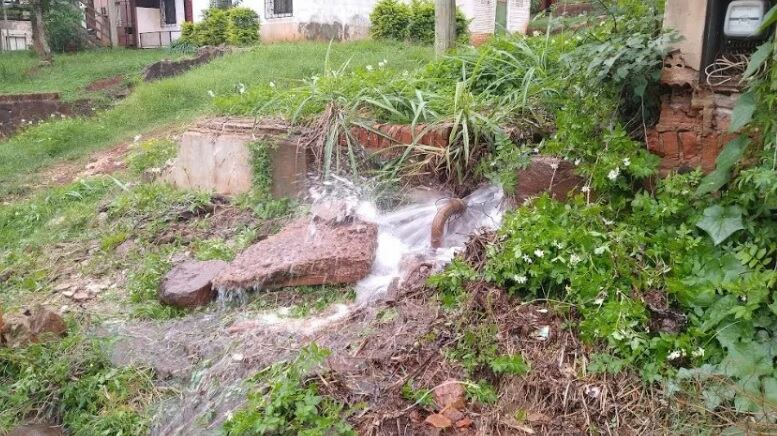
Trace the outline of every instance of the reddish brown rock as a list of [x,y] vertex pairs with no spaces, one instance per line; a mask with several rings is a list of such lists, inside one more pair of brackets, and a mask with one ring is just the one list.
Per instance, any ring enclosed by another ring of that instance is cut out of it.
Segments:
[[251,246],[241,254],[224,270],[214,280],[214,288],[231,290],[244,289],[266,289],[292,286],[354,283],[365,277],[371,269],[377,245],[377,226],[352,217],[340,223],[324,220],[300,219],[285,227],[281,232]]
[[92,92],[100,91],[116,87],[122,84],[125,78],[121,75],[116,75],[111,77],[97,80],[92,82],[86,86],[86,90]]
[[31,310],[27,310],[20,315],[9,317],[2,325],[0,332],[0,342],[10,347],[19,347],[49,339],[64,336],[66,332],[67,328],[61,316],[55,312],[36,304]]
[[575,166],[570,162],[559,158],[547,156],[535,156],[528,167],[518,172],[518,182],[515,195],[518,202],[522,202],[527,199],[539,196],[547,192],[555,199],[562,201],[575,191],[583,187],[585,183],[583,178],[575,174]]
[[215,261],[186,261],[173,268],[163,279],[159,291],[159,298],[163,303],[181,308],[194,308],[209,304],[215,297],[215,292],[212,283],[214,277],[226,268],[227,262],[213,260]]

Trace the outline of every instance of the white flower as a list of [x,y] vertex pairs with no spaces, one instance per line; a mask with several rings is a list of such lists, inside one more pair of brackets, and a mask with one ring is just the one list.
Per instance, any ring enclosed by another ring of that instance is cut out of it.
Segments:
[[600,297],[595,300],[594,299],[594,304],[600,306],[603,304],[604,300],[604,298]]
[[276,84],[275,83],[271,81],[270,83],[269,81],[269,85],[271,88],[275,88],[276,86]]
[[385,57],[382,62],[383,62],[384,65],[387,65],[388,63],[387,59]]
[[581,190],[584,193],[589,193],[590,191],[590,186],[586,185],[582,187]]
[[670,353],[667,357],[668,360],[675,360],[681,357],[685,356],[685,354],[686,354],[684,350],[680,349],[681,350],[675,350]]
[[550,166],[553,170],[557,170],[559,165],[557,164],[559,163],[555,162],[550,165]]
[[576,254],[572,254],[570,257],[570,264],[575,265],[582,261],[581,257]]
[[578,166],[581,162],[582,161],[578,158],[579,159],[575,159],[574,164],[576,166]]
[[246,92],[246,85],[242,83],[238,83],[238,93],[242,95],[243,94]]
[[594,251],[594,254],[598,255],[602,255],[606,250],[606,247],[604,246],[599,246],[601,247],[597,247]]
[[603,218],[603,223],[608,226],[610,226],[614,224],[614,221],[607,220],[606,218]]
[[367,71],[373,71],[373,69],[374,69],[372,65],[367,65],[366,68]]
[[544,252],[542,250],[538,249],[534,251],[535,256],[539,258],[543,258],[544,256]]
[[623,164],[625,167],[629,167],[631,162],[630,163],[630,159],[628,157],[623,159]]
[[528,277],[520,275],[522,276],[515,275],[514,278],[515,282],[519,284],[524,284],[527,282],[527,278]]
[[540,31],[534,30],[536,31],[533,31],[532,35],[535,37],[540,36],[542,33]]
[[385,65],[382,61],[378,63],[378,67],[382,69],[382,67],[383,69]]
[[691,353],[693,357],[702,357],[705,355],[705,351],[703,348],[699,347]]
[[311,79],[314,83],[318,81],[321,78],[317,75],[313,75],[311,78]]
[[215,97],[215,94],[212,90],[208,90],[208,94],[211,98]]
[[143,136],[139,134],[134,136],[133,141],[135,143],[139,142],[142,137]]
[[615,181],[618,177],[620,173],[620,168],[618,167],[617,167],[609,172],[607,177],[612,181]]
[[523,255],[522,258],[523,261],[530,264],[533,263],[532,259],[527,256],[528,255]]

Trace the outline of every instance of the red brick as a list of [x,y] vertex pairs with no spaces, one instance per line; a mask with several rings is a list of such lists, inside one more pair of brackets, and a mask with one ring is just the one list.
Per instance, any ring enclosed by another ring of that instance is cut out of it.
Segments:
[[678,134],[682,148],[681,160],[685,164],[694,167],[701,163],[701,150],[700,139],[697,133],[693,132],[681,132]]

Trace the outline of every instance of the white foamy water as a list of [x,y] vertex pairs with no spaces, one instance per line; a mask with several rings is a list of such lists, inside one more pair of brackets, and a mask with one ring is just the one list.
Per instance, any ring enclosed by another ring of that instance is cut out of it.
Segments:
[[461,214],[452,216],[448,221],[442,246],[434,250],[431,245],[431,227],[438,210],[446,204],[451,198],[443,194],[427,194],[425,199],[386,213],[377,213],[374,217],[360,216],[363,220],[375,222],[379,226],[378,243],[376,257],[371,273],[357,284],[357,304],[365,304],[381,298],[395,279],[401,279],[406,272],[402,270],[404,260],[414,259],[432,263],[439,269],[451,261],[457,252],[462,250],[470,237],[480,231],[497,229],[501,224],[504,210],[504,193],[500,186],[487,186],[477,190],[463,199],[467,205],[467,209]]
[[[432,224],[439,209],[446,205],[451,197],[445,193],[418,190],[413,193],[415,198],[411,203],[390,211],[379,211],[368,190],[358,187],[342,178],[311,188],[310,197],[314,205],[334,201],[343,208],[342,215],[355,215],[364,220],[378,225],[378,242],[375,259],[370,274],[356,284],[356,300],[354,304],[337,306],[326,314],[303,319],[291,319],[285,312],[289,308],[281,308],[275,311],[266,313],[246,324],[258,328],[311,334],[344,319],[353,312],[384,297],[392,284],[403,278],[408,271],[403,270],[420,262],[433,264],[433,270],[440,270],[452,260],[458,251],[462,251],[470,237],[481,231],[497,229],[501,224],[504,211],[504,192],[500,186],[484,186],[463,199],[467,206],[466,210],[460,214],[452,216],[447,222],[443,242],[440,248],[433,249],[431,245]],[[315,235],[316,227],[311,219],[310,236]],[[220,300],[225,296],[219,295]]]

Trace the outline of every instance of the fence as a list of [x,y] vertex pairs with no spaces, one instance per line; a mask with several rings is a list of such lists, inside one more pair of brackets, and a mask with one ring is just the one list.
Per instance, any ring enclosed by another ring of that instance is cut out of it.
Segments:
[[163,31],[145,32],[139,34],[139,48],[151,48],[168,47],[171,43],[179,38],[181,34],[180,30],[172,30],[170,31]]

